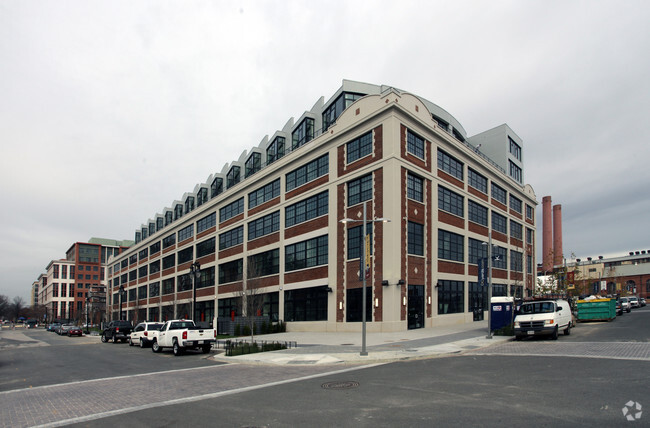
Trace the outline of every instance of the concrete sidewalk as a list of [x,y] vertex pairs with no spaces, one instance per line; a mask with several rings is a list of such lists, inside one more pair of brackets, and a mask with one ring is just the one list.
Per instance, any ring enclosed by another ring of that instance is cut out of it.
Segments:
[[232,363],[279,365],[359,364],[377,363],[403,360],[429,358],[459,353],[509,341],[511,337],[497,336],[487,339],[487,321],[460,325],[428,328],[386,333],[367,333],[366,342],[367,356],[360,356],[362,339],[360,331],[352,333],[346,332],[291,332],[259,336],[255,338],[258,343],[265,341],[296,342],[298,347],[285,350],[259,353],[230,357],[225,356],[223,349],[217,349],[217,354],[209,357],[217,361]]

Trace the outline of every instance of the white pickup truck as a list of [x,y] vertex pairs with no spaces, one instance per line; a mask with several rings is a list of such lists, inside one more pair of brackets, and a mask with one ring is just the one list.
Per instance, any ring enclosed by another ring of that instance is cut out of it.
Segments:
[[157,336],[152,343],[152,351],[155,353],[161,352],[164,348],[172,348],[175,356],[181,355],[188,349],[201,349],[203,353],[207,353],[211,350],[212,343],[216,342],[216,330],[197,327],[192,320],[181,319],[166,321],[160,329]]

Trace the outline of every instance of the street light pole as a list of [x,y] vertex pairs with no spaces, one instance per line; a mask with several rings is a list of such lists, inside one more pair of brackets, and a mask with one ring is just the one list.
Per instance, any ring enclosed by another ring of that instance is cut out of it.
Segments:
[[[360,274],[362,281],[362,348],[359,356],[367,356],[368,354],[366,347],[367,325],[367,319],[366,314],[367,308],[366,295],[367,297],[366,282],[366,268],[369,267],[369,245],[367,245],[368,236],[367,233],[367,201],[364,201],[363,206],[363,220],[357,220],[346,218],[339,221],[344,224],[348,222],[357,222],[362,221],[362,233],[363,241],[361,245],[360,260]],[[386,223],[391,221],[389,219],[379,218],[375,218],[369,222],[382,222]]]
[[123,285],[120,285],[119,289],[120,305],[120,315],[119,319],[122,320],[123,318],[123,312],[122,308],[123,300],[123,295],[125,292]]
[[88,323],[89,325],[88,316],[88,311],[89,297],[86,297],[85,302],[86,300],[86,334],[89,334],[89,328]]
[[487,334],[486,339],[492,339],[491,326],[491,314],[492,308],[491,310],[492,288],[492,249],[491,230],[489,233],[489,239],[487,253],[488,258],[487,262],[488,268],[488,319]]
[[196,283],[199,278],[201,273],[200,270],[200,264],[197,260],[197,262],[193,262],[190,268],[190,275],[192,283],[193,291],[192,314],[192,319],[196,322]]

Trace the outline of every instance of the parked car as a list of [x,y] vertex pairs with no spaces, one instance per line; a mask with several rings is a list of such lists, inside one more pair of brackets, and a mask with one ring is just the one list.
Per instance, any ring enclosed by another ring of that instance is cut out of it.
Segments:
[[616,314],[619,315],[623,315],[623,308],[621,303],[620,300],[616,300]]
[[74,325],[68,324],[63,324],[58,328],[57,333],[60,335],[66,335],[68,330],[74,327]]
[[165,348],[172,348],[175,356],[182,355],[188,349],[201,349],[203,353],[207,353],[211,350],[212,343],[216,342],[216,329],[204,329],[195,325],[192,320],[181,319],[167,321],[161,328],[152,345],[152,351],[156,353],[160,352]]
[[101,341],[105,343],[111,340],[116,344],[119,340],[123,342],[127,342],[129,335],[132,330],[132,326],[130,321],[122,320],[118,320],[116,321],[112,321],[107,325],[102,333],[101,337]]
[[137,344],[142,348],[149,346],[153,343],[154,339],[157,338],[158,333],[163,324],[162,323],[148,322],[144,322],[138,324],[133,330],[129,337],[129,345],[133,346]]
[[529,336],[550,335],[553,340],[557,340],[560,329],[565,335],[569,335],[572,324],[572,315],[569,303],[565,300],[551,300],[524,302],[519,308],[514,319],[515,339],[520,340],[524,337]]
[[48,325],[47,330],[48,331],[53,332],[57,332],[57,330],[60,326],[62,324],[58,323],[52,323]]
[[83,335],[82,330],[80,327],[76,326],[69,326],[71,327],[67,329],[67,333],[66,333],[68,337],[75,336],[81,336]]
[[642,297],[643,298],[639,298],[639,302],[642,307],[645,307],[646,305],[646,299]]
[[631,296],[629,297],[628,298],[630,303],[630,307],[634,309],[635,308],[639,308],[640,306],[640,304],[638,298],[635,296]]
[[621,303],[623,310],[624,310],[629,313],[630,311],[631,313],[631,306],[628,298],[626,297],[621,297],[619,300]]

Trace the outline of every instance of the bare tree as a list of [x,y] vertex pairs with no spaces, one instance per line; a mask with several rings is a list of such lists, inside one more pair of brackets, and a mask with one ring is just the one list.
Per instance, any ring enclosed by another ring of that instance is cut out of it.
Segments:
[[10,303],[9,312],[10,316],[12,316],[14,321],[18,319],[21,315],[25,307],[24,301],[22,297],[16,296],[13,300],[11,304]]
[[8,298],[4,295],[0,295],[0,318],[4,317],[9,315],[9,308],[10,304]]
[[264,302],[264,296],[262,290],[262,282],[261,278],[262,272],[262,263],[254,256],[249,256],[246,260],[246,266],[244,273],[242,288],[238,293],[240,297],[240,303],[242,307],[242,314],[250,331],[251,338],[251,342],[254,342],[255,324],[256,317],[260,315],[262,311]]

